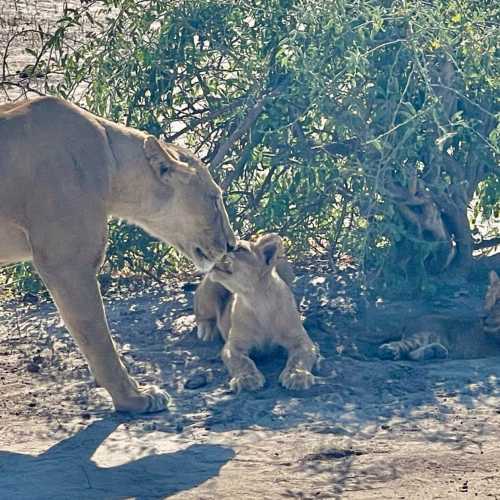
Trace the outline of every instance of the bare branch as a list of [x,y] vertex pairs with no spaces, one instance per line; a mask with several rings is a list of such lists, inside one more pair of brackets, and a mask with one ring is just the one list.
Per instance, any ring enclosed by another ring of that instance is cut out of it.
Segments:
[[171,142],[175,140],[186,133],[193,130],[200,125],[207,122],[211,121],[216,118],[223,115],[230,113],[237,109],[243,102],[247,98],[242,97],[233,100],[230,104],[221,108],[214,110],[210,111],[204,116],[199,118],[192,121],[182,129],[166,137],[167,141]]
[[[225,156],[231,148],[254,124],[261,113],[267,101],[271,98],[279,95],[281,89],[276,89],[258,99],[245,118],[238,126],[230,136],[218,149],[216,154],[211,162],[211,167],[214,168],[223,162]],[[233,180],[229,174],[221,188],[226,189]]]

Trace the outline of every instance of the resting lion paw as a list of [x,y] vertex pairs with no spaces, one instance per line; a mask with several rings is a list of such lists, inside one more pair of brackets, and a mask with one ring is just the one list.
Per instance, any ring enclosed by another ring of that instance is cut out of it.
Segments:
[[293,369],[291,370],[284,370],[281,374],[279,379],[281,384],[287,389],[292,390],[300,390],[309,389],[315,383],[315,379],[314,375],[310,372],[306,370],[302,369]]
[[416,361],[426,361],[436,359],[444,359],[448,358],[448,351],[445,346],[439,343],[431,343],[431,344],[423,346],[422,347],[410,352],[408,355],[409,359]]
[[265,379],[263,375],[258,370],[254,373],[243,374],[232,378],[230,382],[230,387],[233,392],[239,393],[243,390],[253,391],[257,391],[263,387],[265,383]]
[[391,342],[380,345],[378,349],[378,355],[381,359],[394,360],[400,360],[402,357],[401,353],[401,349],[398,342]]
[[143,414],[148,413],[154,413],[167,410],[170,401],[170,397],[167,392],[163,391],[155,386],[146,386],[140,388],[140,394],[120,403],[115,403],[116,411],[120,412],[139,413]]

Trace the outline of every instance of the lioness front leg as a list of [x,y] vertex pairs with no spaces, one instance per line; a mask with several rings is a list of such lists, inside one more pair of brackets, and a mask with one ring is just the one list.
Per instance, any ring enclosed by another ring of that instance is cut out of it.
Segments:
[[264,376],[257,368],[255,364],[248,355],[248,350],[239,346],[235,343],[228,340],[222,351],[222,359],[231,376],[230,386],[231,390],[238,393],[245,389],[251,391],[255,391],[260,389],[264,386],[265,380]]
[[62,265],[55,267],[35,261],[36,268],[50,292],[68,329],[86,358],[96,381],[110,392],[116,410],[121,411],[145,413],[161,411],[167,408],[168,395],[154,386],[140,387],[129,375],[117,352],[108,328],[101,296],[94,269],[90,266],[79,268],[78,266]]
[[308,389],[315,383],[315,378],[311,372],[318,358],[317,348],[304,330],[299,330],[288,337],[281,344],[288,352],[288,358],[287,363],[279,378],[280,382],[285,388],[293,390]]

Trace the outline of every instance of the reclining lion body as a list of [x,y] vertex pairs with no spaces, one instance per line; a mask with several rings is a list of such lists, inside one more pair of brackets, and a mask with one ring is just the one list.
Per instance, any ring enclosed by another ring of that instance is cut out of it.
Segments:
[[415,361],[450,358],[454,359],[477,358],[500,355],[500,280],[493,270],[490,274],[490,281],[485,299],[482,320],[476,317],[468,310],[458,311],[454,314],[437,314],[414,317],[407,321],[408,327],[402,336],[401,340],[384,343],[379,348],[379,355],[386,359],[407,359]]
[[85,355],[98,382],[110,392],[117,409],[135,411],[155,411],[165,408],[166,396],[154,387],[140,389],[127,373],[117,354],[110,336],[96,279],[96,273],[103,259],[107,237],[107,220],[110,215],[124,218],[142,227],[151,234],[173,245],[206,271],[234,245],[235,241],[222,201],[221,192],[204,165],[187,151],[176,146],[161,143],[151,136],[97,117],[57,98],[46,97],[0,107],[0,265],[26,260],[31,260],[53,297],[66,324]]

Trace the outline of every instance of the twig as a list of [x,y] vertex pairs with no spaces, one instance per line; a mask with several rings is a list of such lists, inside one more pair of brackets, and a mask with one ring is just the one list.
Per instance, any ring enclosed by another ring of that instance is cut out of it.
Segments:
[[[216,154],[211,162],[211,167],[214,168],[218,166],[223,161],[226,154],[231,148],[252,126],[260,115],[266,103],[269,99],[278,95],[281,91],[281,89],[276,89],[258,99],[245,118],[230,136],[218,149]],[[233,177],[234,171],[228,175],[222,184],[222,189],[225,190],[234,181]]]

